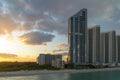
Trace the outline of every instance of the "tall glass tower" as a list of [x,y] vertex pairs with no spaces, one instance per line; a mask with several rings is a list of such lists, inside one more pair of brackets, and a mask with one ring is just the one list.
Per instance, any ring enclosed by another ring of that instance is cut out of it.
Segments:
[[82,9],[74,15],[69,18],[68,23],[68,38],[69,50],[69,54],[68,59],[71,65],[72,64],[75,66],[79,65],[83,65],[86,64],[87,56],[86,56],[87,54],[87,50],[86,52],[87,46],[87,9]]

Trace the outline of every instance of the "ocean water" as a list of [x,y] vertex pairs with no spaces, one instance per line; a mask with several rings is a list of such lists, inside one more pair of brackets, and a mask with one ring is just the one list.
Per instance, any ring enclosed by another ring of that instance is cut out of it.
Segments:
[[41,75],[26,76],[20,76],[6,77],[0,77],[0,80],[120,80],[120,69],[119,71],[117,70],[115,71],[110,71],[96,72],[81,73],[75,73],[71,74],[67,73],[61,74],[55,74]]

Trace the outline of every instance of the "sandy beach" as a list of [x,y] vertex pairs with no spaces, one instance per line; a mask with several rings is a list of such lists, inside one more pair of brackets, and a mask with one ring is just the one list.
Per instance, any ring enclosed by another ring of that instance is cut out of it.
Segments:
[[37,75],[42,75],[51,74],[55,74],[68,73],[84,73],[91,72],[104,71],[109,71],[116,70],[120,70],[120,68],[104,68],[100,69],[86,69],[78,70],[72,69],[58,70],[37,70],[25,71],[21,71],[7,72],[0,72],[0,77],[6,77],[19,76],[24,76]]

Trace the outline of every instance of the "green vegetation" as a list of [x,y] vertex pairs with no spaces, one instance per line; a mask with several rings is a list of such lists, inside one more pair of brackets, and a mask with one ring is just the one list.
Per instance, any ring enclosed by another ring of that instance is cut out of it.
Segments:
[[50,70],[59,70],[59,68],[56,68],[49,65],[39,65],[34,62],[0,62],[0,72],[10,71],[14,71],[27,70],[45,70],[43,69]]
[[100,68],[100,67],[92,65],[82,65],[74,66],[74,64],[65,64],[65,68],[72,69],[95,69]]

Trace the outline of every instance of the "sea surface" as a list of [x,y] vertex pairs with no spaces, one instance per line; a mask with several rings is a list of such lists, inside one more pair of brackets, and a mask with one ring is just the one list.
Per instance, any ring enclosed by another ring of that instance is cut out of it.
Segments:
[[105,71],[95,72],[81,73],[76,73],[68,74],[70,73],[58,74],[54,74],[40,75],[26,76],[20,76],[6,77],[0,77],[0,80],[120,80],[120,70],[115,70],[113,71]]

